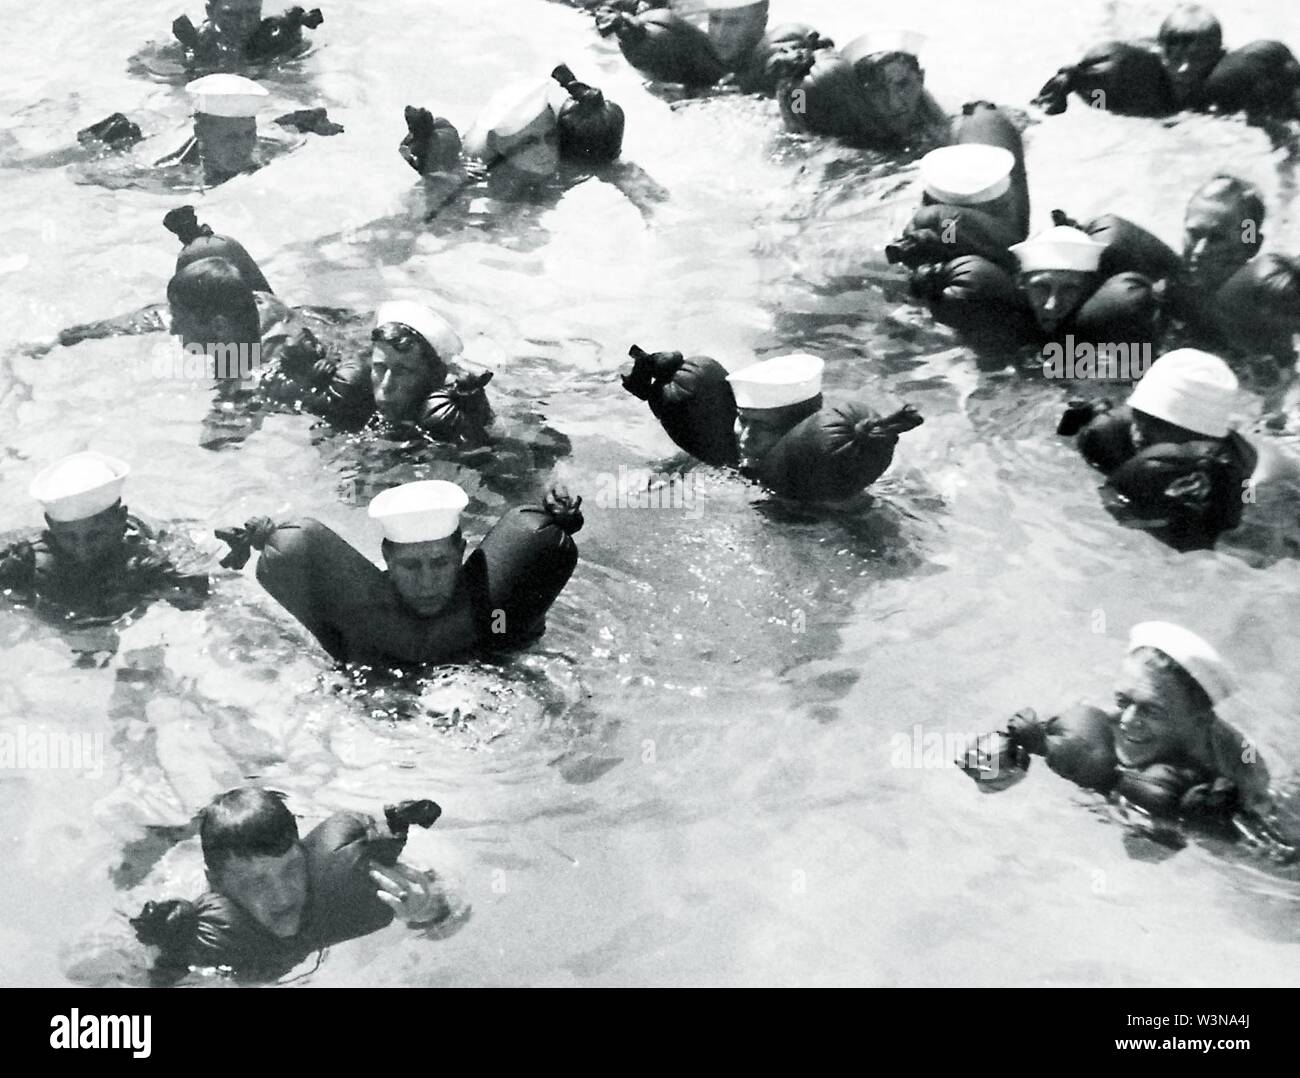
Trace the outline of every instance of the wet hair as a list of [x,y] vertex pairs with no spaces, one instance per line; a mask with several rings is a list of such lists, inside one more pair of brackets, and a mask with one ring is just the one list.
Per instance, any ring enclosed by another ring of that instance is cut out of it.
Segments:
[[1178,683],[1187,696],[1190,703],[1198,714],[1213,713],[1214,709],[1212,701],[1200,683],[1179,664],[1165,653],[1154,647],[1142,646],[1132,650],[1130,654],[1135,657],[1145,666],[1169,675]]
[[240,337],[249,341],[260,340],[260,321],[253,291],[237,267],[225,258],[213,256],[199,259],[178,270],[168,283],[167,296],[169,304],[205,321],[222,315],[233,322]]
[[1241,206],[1243,213],[1243,220],[1253,221],[1257,228],[1263,224],[1266,212],[1264,200],[1258,188],[1251,183],[1226,173],[1217,173],[1194,192],[1191,200],[1208,199],[1217,201],[1234,200]]
[[219,872],[230,859],[237,857],[280,857],[289,852],[299,838],[296,820],[285,804],[285,795],[278,791],[244,786],[217,796],[201,813],[200,838],[206,868],[210,874]]
[[1201,42],[1211,44],[1216,51],[1222,49],[1222,27],[1216,16],[1206,8],[1198,4],[1186,3],[1174,9],[1161,25],[1158,35],[1158,41],[1163,46],[1175,46]]

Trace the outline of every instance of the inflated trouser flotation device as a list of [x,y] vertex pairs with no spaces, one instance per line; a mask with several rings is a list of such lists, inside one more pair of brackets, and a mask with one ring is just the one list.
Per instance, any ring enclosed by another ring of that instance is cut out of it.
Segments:
[[790,23],[768,29],[750,54],[747,62],[737,74],[737,82],[742,91],[770,96],[775,95],[781,74],[778,66],[773,62],[801,49],[811,52],[835,47],[833,41],[820,35],[816,30],[804,24]]
[[561,107],[557,116],[560,158],[570,161],[593,164],[606,164],[617,160],[621,153],[625,124],[624,112],[620,106],[607,100],[599,89],[578,81],[570,69],[562,64],[553,69],[552,76],[571,96]]
[[818,42],[812,47],[779,50],[768,66],[777,75],[776,96],[783,120],[788,130],[837,138],[856,146],[868,146],[879,137],[866,98],[853,65],[832,49]]
[[[340,662],[439,662],[446,658],[436,619],[423,618],[406,607],[388,575],[322,522],[307,517],[284,525],[259,517],[240,527],[216,533],[232,547],[222,565],[241,569],[254,549],[262,552],[256,576],[265,589],[314,636],[331,657]],[[582,527],[581,499],[553,490],[540,506],[514,507],[501,518],[466,561],[465,572],[473,613],[474,635],[464,641],[462,650],[517,644],[537,634],[544,622],[544,617],[573,572],[579,552],[571,537]]]
[[1287,365],[1294,360],[1294,337],[1300,330],[1300,259],[1273,254],[1261,254],[1254,257],[1238,270],[1218,290],[1209,304],[1210,323],[1226,349],[1244,355],[1272,355]]
[[1300,88],[1300,63],[1286,45],[1277,40],[1259,40],[1227,53],[1214,68],[1200,89],[1197,102],[1200,107],[1226,113],[1245,111],[1250,118],[1269,116],[1295,118],[1299,106],[1296,95]]
[[896,240],[886,246],[886,258],[892,263],[900,262],[912,268],[930,262],[945,261],[966,255],[977,255],[1014,272],[1017,263],[1007,248],[1027,238],[1030,207],[1022,139],[1017,129],[997,106],[984,100],[965,104],[953,130],[955,144],[987,144],[1009,151],[1015,160],[1008,191],[994,200],[976,207],[941,204],[927,194],[922,195],[922,204]]
[[669,10],[651,10],[635,16],[613,10],[597,15],[597,29],[602,36],[616,36],[621,52],[632,66],[652,81],[681,84],[690,89],[699,89],[713,85],[727,73],[727,67],[717,54],[707,33]]
[[714,465],[736,465],[739,460],[735,435],[736,406],[727,370],[715,360],[706,356],[684,357],[681,352],[646,352],[634,344],[629,352],[635,363],[631,373],[622,377],[623,388],[639,399],[646,401],[668,435],[678,447],[702,462]]
[[757,475],[761,483],[778,496],[804,502],[840,501],[855,496],[880,477],[892,462],[898,436],[922,424],[922,415],[910,404],[885,417],[863,402],[849,402],[824,408],[797,423],[764,456]]
[[1033,102],[1049,114],[1057,114],[1067,109],[1069,93],[1073,92],[1088,106],[1122,115],[1156,117],[1168,115],[1177,110],[1162,58],[1155,46],[1121,41],[1109,41],[1091,48],[1078,63],[1060,69],[1040,90]]
[[[1016,281],[1014,259],[1008,252],[989,252],[1002,225],[965,208],[934,205],[923,208],[913,220],[927,226],[900,238],[890,258],[916,264],[911,276],[911,293],[928,304],[934,319],[966,334],[997,333],[1001,339],[1047,344]],[[1052,211],[1054,224],[1078,227],[1106,245],[1099,268],[1101,283],[1057,331],[1056,339],[1072,338],[1076,344],[1142,346],[1156,346],[1166,326],[1165,288],[1160,281],[1180,281],[1183,269],[1179,257],[1158,238],[1124,218],[1108,214],[1079,226],[1060,210]],[[947,247],[945,237],[974,250],[950,261],[925,264],[925,254]]]
[[288,940],[270,933],[232,900],[216,892],[208,892],[195,901],[169,900],[148,903],[131,923],[141,943],[161,948],[158,973],[175,980],[192,968],[221,968],[242,975],[273,977],[288,971],[314,950],[379,930],[393,921],[393,911],[376,896],[376,886],[367,873],[373,864],[394,866],[404,847],[411,824],[429,828],[442,813],[437,803],[423,799],[385,807],[383,823],[363,814],[342,811],[329,817],[301,839],[309,878],[308,896],[298,934]]
[[[862,402],[850,402],[814,411],[799,421],[775,443],[751,474],[777,496],[807,502],[838,501],[854,496],[887,470],[899,435],[923,423],[920,414],[909,405],[886,417]],[[740,463],[734,428],[738,413],[726,369],[710,357],[684,359],[681,352],[648,353],[634,345],[629,352],[635,362],[631,373],[623,377],[624,388],[647,403],[676,445],[705,463],[732,467]]]
[[229,237],[215,234],[209,226],[198,223],[194,206],[186,205],[169,211],[163,218],[163,226],[179,239],[184,247],[177,257],[175,268],[177,273],[192,263],[205,258],[220,257],[231,263],[252,291],[274,294],[258,264],[239,242]]
[[1235,432],[1222,439],[1200,438],[1182,443],[1161,443],[1138,450],[1132,439],[1133,415],[1127,407],[1111,409],[1106,402],[1087,404],[1078,402],[1068,410],[1058,430],[1066,434],[1077,432],[1077,443],[1085,459],[1108,475],[1104,490],[1107,508],[1122,520],[1157,533],[1180,550],[1211,546],[1221,533],[1239,526],[1256,460],[1255,450]]
[[562,490],[552,490],[539,506],[513,507],[500,518],[466,562],[480,643],[486,647],[507,647],[526,642],[544,630],[546,614],[570,579],[578,560],[578,549],[572,537],[582,528],[581,497],[575,497]]
[[320,8],[314,8],[308,11],[300,6],[294,6],[282,14],[263,18],[257,30],[246,46],[246,55],[253,60],[264,60],[287,55],[299,50],[303,43],[303,28],[314,29],[320,26],[324,20]]

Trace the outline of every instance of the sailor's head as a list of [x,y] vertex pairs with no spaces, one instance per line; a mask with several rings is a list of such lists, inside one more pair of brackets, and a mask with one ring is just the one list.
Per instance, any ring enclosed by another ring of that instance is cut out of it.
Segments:
[[248,42],[257,30],[262,19],[263,4],[262,0],[206,0],[206,12],[209,23],[223,39],[243,45]]
[[460,517],[469,500],[461,488],[449,481],[431,480],[409,483],[384,491],[371,501],[368,514],[379,523],[383,531],[382,553],[391,581],[404,604],[416,614],[430,618],[441,613],[455,594],[460,583],[466,543],[460,528]]
[[308,894],[307,859],[299,841],[297,823],[284,802],[284,795],[276,791],[248,787],[231,790],[216,797],[201,813],[200,840],[209,882],[212,889],[233,901],[270,933],[284,939],[298,934]]
[[1215,718],[1214,707],[1233,693],[1236,685],[1230,669],[1214,648],[1195,633],[1169,622],[1144,622],[1131,629],[1128,650],[1114,692],[1118,712],[1115,739],[1116,754],[1123,765],[1139,768],[1158,761],[1177,761],[1195,753]]
[[1033,311],[1037,323],[1044,332],[1053,333],[1075,312],[1097,287],[1099,266],[1104,246],[1079,229],[1065,226],[1054,226],[1022,243],[1014,245],[1009,250],[1016,256],[1019,266],[1018,283]]
[[175,273],[168,284],[167,291],[173,334],[180,337],[184,346],[199,346],[252,344],[260,342],[259,314],[253,290],[238,268],[224,257],[205,257],[189,263]]
[[917,57],[924,39],[923,35],[909,30],[881,30],[863,35],[853,43],[864,57],[855,64],[855,71],[874,125],[893,138],[902,139],[915,131],[924,98],[924,72]]
[[448,377],[448,364],[462,351],[462,342],[446,320],[426,306],[415,301],[391,301],[381,305],[376,312],[376,324],[372,332],[373,349],[371,359],[372,391],[377,408],[391,423],[411,420],[419,404]]
[[257,143],[256,115],[268,95],[266,90],[255,82],[238,75],[221,73],[208,75],[187,84],[186,90],[194,99],[194,132],[209,183],[219,182],[250,168]]
[[805,354],[792,354],[765,360],[727,376],[738,408],[735,426],[740,468],[758,469],[764,457],[793,426],[820,408],[823,359]]
[[731,68],[744,61],[763,37],[766,27],[769,7],[768,0],[708,0],[708,35],[718,57]]
[[1238,379],[1228,365],[1219,357],[1197,349],[1183,348],[1166,353],[1157,359],[1134,389],[1127,402],[1133,414],[1133,441],[1139,448],[1159,444],[1223,438],[1229,434],[1239,388]]
[[966,143],[937,148],[926,154],[919,163],[923,205],[940,204],[971,208],[998,217],[1014,212],[1012,178],[1016,163],[1015,156],[1005,148],[979,143]]
[[1219,174],[1211,178],[1194,193],[1187,206],[1184,222],[1183,258],[1193,283],[1206,291],[1214,291],[1236,271],[1258,253],[1263,242],[1264,201],[1258,189],[1244,180],[1225,174]]
[[1222,56],[1222,28],[1217,18],[1206,8],[1198,4],[1186,3],[1178,6],[1163,22],[1158,33],[1158,42],[1175,101],[1180,105],[1191,99]]
[[127,523],[127,511],[121,500],[121,492],[130,468],[125,462],[92,450],[68,456],[41,471],[32,482],[29,494],[43,506],[49,536],[58,554],[82,566],[92,567],[109,561],[121,551]]

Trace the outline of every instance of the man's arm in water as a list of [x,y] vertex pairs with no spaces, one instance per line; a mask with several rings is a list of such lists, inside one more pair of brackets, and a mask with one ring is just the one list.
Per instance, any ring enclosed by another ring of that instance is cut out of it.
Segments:
[[56,346],[70,347],[87,340],[130,335],[141,335],[168,331],[170,327],[169,310],[165,303],[155,303],[125,314],[89,323],[73,325],[59,332],[56,338],[50,341],[35,342],[24,347],[27,355],[35,356],[45,355]]
[[645,219],[649,219],[657,207],[669,199],[669,192],[636,163],[619,160],[596,174],[620,191]]

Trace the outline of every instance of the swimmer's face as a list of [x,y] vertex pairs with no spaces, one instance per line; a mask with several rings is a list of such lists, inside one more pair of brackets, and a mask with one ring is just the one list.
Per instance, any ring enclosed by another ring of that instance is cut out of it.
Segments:
[[404,603],[416,614],[427,617],[436,616],[445,608],[455,593],[459,582],[465,547],[464,539],[459,531],[446,539],[415,543],[384,543],[383,553],[390,577]]
[[1068,270],[1043,270],[1021,275],[1020,285],[1033,311],[1039,325],[1046,333],[1054,332],[1084,301],[1093,289],[1095,275],[1084,271]]
[[1148,664],[1139,656],[1129,655],[1125,659],[1115,691],[1116,706],[1119,711],[1115,733],[1116,754],[1124,766],[1139,767],[1159,761],[1175,761],[1190,748],[1209,717],[1197,711],[1188,692],[1172,672]]
[[1160,44],[1161,54],[1176,103],[1181,105],[1190,99],[1212,71],[1221,56],[1219,41],[1213,35],[1180,35],[1165,37]]
[[[373,396],[378,409],[389,422],[403,422],[413,418],[416,408],[446,377],[446,367],[435,357],[431,359],[432,352],[419,336],[408,330],[408,335],[390,339],[375,339],[371,358],[371,380]],[[380,327],[374,334],[380,334],[386,327]]]
[[869,108],[880,124],[896,137],[903,137],[912,131],[922,102],[924,90],[924,76],[912,58],[897,54],[884,61],[872,65],[864,79],[863,88]]
[[81,520],[65,522],[47,521],[47,528],[54,546],[59,554],[82,566],[93,566],[107,561],[121,551],[127,522],[126,508],[120,502],[103,512]]
[[225,861],[212,880],[216,890],[236,903],[268,931],[277,937],[288,938],[298,934],[308,891],[306,856],[297,842],[283,856],[234,856]]
[[736,435],[740,468],[758,468],[763,459],[787,431],[794,425],[783,411],[779,412],[763,409],[738,408],[734,430]]
[[709,13],[708,34],[717,56],[727,65],[733,65],[745,58],[764,36],[766,19],[756,17],[755,7],[742,7],[730,9],[714,10]]
[[221,37],[241,44],[250,40],[261,22],[263,5],[262,0],[208,0],[206,7],[208,19],[212,26]]
[[1263,240],[1258,221],[1248,221],[1242,203],[1234,198],[1195,197],[1189,204],[1185,216],[1183,251],[1184,262],[1194,283],[1203,289],[1214,291],[1257,253]]
[[257,142],[256,122],[253,118],[239,117],[218,117],[196,114],[194,129],[203,163],[209,176],[226,178],[248,169],[252,164]]
[[1206,439],[1206,435],[1180,427],[1134,408],[1132,414],[1131,439],[1135,448],[1139,450],[1159,444],[1177,444],[1193,440]]

